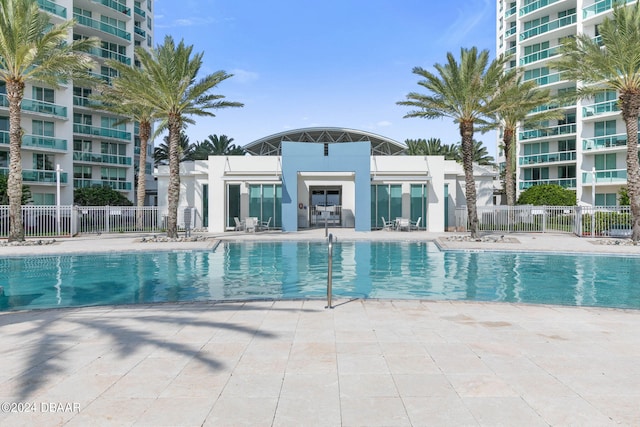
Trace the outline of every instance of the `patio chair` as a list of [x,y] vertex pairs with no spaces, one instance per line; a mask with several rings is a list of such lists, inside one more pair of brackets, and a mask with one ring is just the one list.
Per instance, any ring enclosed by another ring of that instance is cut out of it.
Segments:
[[269,229],[272,218],[273,217],[269,217],[268,221],[260,221],[259,226],[259,230],[264,230],[268,231]]
[[384,217],[380,217],[382,218],[383,228],[383,230],[388,231],[395,229],[395,222],[393,221],[386,221]]
[[415,223],[411,222],[410,225],[410,230],[419,230],[421,219],[421,217],[418,217],[417,221]]
[[238,217],[234,217],[235,227],[234,231],[242,231],[245,229],[245,225],[244,221],[240,221]]

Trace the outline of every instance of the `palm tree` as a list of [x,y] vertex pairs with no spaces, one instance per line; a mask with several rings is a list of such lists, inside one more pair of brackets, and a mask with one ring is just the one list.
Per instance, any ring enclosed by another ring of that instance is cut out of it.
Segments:
[[[481,141],[477,141],[473,139],[472,159],[473,163],[480,165],[493,166],[494,164],[494,158],[489,154],[487,149]],[[462,145],[457,146],[457,147],[461,155],[462,154],[461,149]]]
[[141,102],[155,108],[161,121],[159,130],[167,129],[169,141],[169,171],[167,237],[177,238],[177,212],[180,189],[179,162],[179,139],[181,129],[185,123],[194,123],[190,116],[215,116],[210,110],[228,107],[242,107],[243,103],[223,101],[224,96],[207,93],[232,75],[221,70],[196,81],[196,77],[202,65],[203,53],[192,55],[193,45],[187,46],[182,40],[177,46],[171,36],[166,36],[163,44],[149,51],[139,48],[135,50],[141,65],[149,75],[151,86],[136,94]]
[[156,112],[153,107],[140,103],[134,94],[148,87],[150,83],[147,75],[143,69],[129,66],[114,60],[107,60],[107,66],[117,70],[117,77],[111,80],[111,85],[101,85],[99,95],[93,97],[97,101],[96,108],[109,111],[126,117],[125,121],[138,121],[139,129],[140,147],[138,169],[136,202],[138,209],[136,214],[137,218],[137,228],[142,229],[144,225],[144,211],[140,208],[144,207],[146,192],[146,178],[145,174],[147,149],[148,142],[151,137],[151,131]]
[[560,49],[561,57],[550,64],[563,73],[564,78],[583,82],[575,94],[580,98],[588,98],[605,89],[618,91],[618,103],[622,117],[626,125],[627,141],[627,149],[626,158],[628,191],[633,219],[632,232],[632,241],[640,241],[640,169],[638,161],[638,119],[640,112],[640,2],[630,6],[621,6],[615,2],[612,17],[606,17],[598,27],[601,38],[594,40],[586,34],[579,34],[574,38],[564,39]]
[[505,155],[505,190],[507,198],[507,206],[514,206],[516,201],[515,174],[515,136],[518,126],[530,128],[549,120],[559,119],[563,116],[559,109],[548,109],[532,114],[532,110],[545,105],[550,106],[552,102],[550,91],[546,89],[539,89],[536,82],[532,80],[524,82],[522,75],[519,71],[500,88],[500,106],[493,116],[493,123],[490,127],[501,127],[503,132],[502,141],[502,148]]
[[477,238],[478,222],[476,203],[476,191],[473,173],[473,135],[476,126],[487,124],[487,116],[496,108],[494,96],[503,79],[507,76],[503,71],[506,59],[502,56],[489,63],[489,50],[484,50],[479,53],[476,47],[468,49],[462,48],[459,63],[451,53],[447,54],[447,64],[434,64],[437,75],[420,67],[413,68],[413,73],[425,78],[417,83],[431,92],[426,95],[414,92],[407,94],[407,99],[397,104],[418,108],[403,117],[435,118],[448,117],[458,123],[462,142],[462,155],[465,180],[467,207],[471,236]]
[[457,160],[457,154],[454,144],[443,144],[439,138],[430,138],[427,140],[423,139],[413,140],[409,139],[404,142],[407,146],[406,153],[409,155],[439,155],[443,156],[448,160]]
[[[190,144],[189,137],[184,132],[180,132],[179,139],[178,154],[179,162],[192,160],[194,148],[194,144]],[[168,135],[163,138],[164,142],[154,149],[154,163],[162,165],[167,165],[169,161],[169,137]]]
[[74,24],[72,20],[56,25],[52,25],[47,14],[40,11],[37,2],[33,0],[0,0],[0,79],[6,83],[6,94],[9,104],[10,163],[8,185],[10,230],[8,237],[8,241],[24,241],[24,235],[21,211],[22,185],[21,147],[23,131],[21,127],[21,105],[27,81],[43,83],[55,88],[68,79],[81,74],[86,75],[93,62],[87,54],[80,53],[97,44],[97,38],[67,41]]
[[208,138],[201,142],[197,142],[194,146],[192,157],[193,160],[206,160],[211,155],[246,155],[246,149],[231,143],[234,139],[224,135],[219,136],[214,134],[215,135],[209,135]]

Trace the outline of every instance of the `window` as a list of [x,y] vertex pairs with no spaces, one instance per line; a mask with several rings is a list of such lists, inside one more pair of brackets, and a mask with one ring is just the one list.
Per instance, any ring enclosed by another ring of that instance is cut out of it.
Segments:
[[249,216],[258,217],[260,221],[268,221],[270,216],[272,219],[271,226],[278,228],[282,227],[282,186],[278,184],[254,184],[249,186]]
[[599,137],[616,134],[616,120],[608,120],[610,121],[594,122],[594,136]]
[[549,167],[539,168],[524,169],[525,181],[532,181],[545,180],[549,179]]
[[109,143],[105,142],[101,142],[101,154],[107,154],[125,156],[126,154],[126,144]]
[[121,119],[110,117],[101,116],[101,127],[111,129],[122,130],[126,130],[126,124],[124,123],[116,124],[121,121]]
[[594,97],[595,103],[599,103],[603,102],[612,101],[617,99],[617,95],[616,91],[604,91],[597,93]]
[[616,153],[609,153],[607,154],[599,154],[595,155],[595,170],[616,170]]
[[52,137],[55,136],[54,130],[55,126],[53,122],[44,121],[36,120],[32,120],[32,134],[35,135]]
[[563,179],[576,178],[576,166],[574,165],[569,165],[567,166],[559,166],[557,170],[558,176],[559,179]]
[[575,138],[570,140],[559,140],[558,143],[558,152],[575,151],[576,149],[576,142]]
[[92,115],[78,113],[74,113],[73,120],[74,120],[74,124],[77,124],[92,125]]
[[372,228],[382,228],[383,225],[381,217],[385,216],[385,220],[389,221],[402,216],[402,185],[392,185],[384,184],[382,185],[371,185],[371,224]]
[[73,10],[74,15],[77,14],[81,16],[87,17],[91,19],[92,15],[91,11],[85,10],[78,7],[74,7]]
[[32,98],[36,100],[52,103],[56,102],[55,101],[55,90],[51,89],[39,87],[32,87]]
[[92,140],[74,139],[73,143],[74,145],[74,151],[81,152],[91,153],[92,151]]
[[126,181],[126,169],[118,168],[110,168],[102,167],[101,170],[101,179],[111,181]]
[[126,25],[125,21],[123,21],[113,18],[107,16],[101,15],[100,20],[103,23],[105,23],[117,28],[121,30],[126,30]]
[[49,193],[32,193],[31,198],[33,202],[34,205],[45,206],[52,206],[56,204],[55,201],[55,194]]
[[55,158],[53,154],[33,153],[33,168],[36,170],[46,170],[51,171],[55,170],[54,166]]
[[73,170],[74,179],[91,179],[92,177],[92,170],[91,166],[75,166],[74,165]]
[[7,168],[9,165],[9,152],[5,151],[0,151],[0,167],[5,168]]
[[549,142],[542,142],[538,143],[524,144],[524,155],[531,155],[549,153]]
[[617,206],[616,193],[602,193],[598,194],[598,193],[594,196],[596,196],[595,201],[595,205],[598,206]]
[[0,117],[0,131],[9,131],[9,121],[8,117]]

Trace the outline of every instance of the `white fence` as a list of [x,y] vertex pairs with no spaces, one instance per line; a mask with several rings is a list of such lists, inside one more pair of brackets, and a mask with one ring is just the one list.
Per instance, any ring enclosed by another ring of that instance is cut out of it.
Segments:
[[[157,207],[147,207],[139,208],[135,207],[105,206],[94,207],[76,206],[40,206],[24,205],[22,209],[23,224],[26,237],[67,237],[79,234],[96,233],[159,232],[164,231],[166,227],[163,220],[164,215],[160,215]],[[9,233],[9,207],[2,205],[0,209],[0,238],[7,238]],[[142,223],[140,228],[137,224],[137,215],[138,211],[142,211]]]
[[[535,232],[572,233],[582,237],[631,237],[632,217],[628,206],[621,207],[545,206],[528,206],[485,206],[477,208],[478,216],[478,230],[494,232]],[[467,209],[464,207],[456,209],[456,230],[461,231],[468,231]]]

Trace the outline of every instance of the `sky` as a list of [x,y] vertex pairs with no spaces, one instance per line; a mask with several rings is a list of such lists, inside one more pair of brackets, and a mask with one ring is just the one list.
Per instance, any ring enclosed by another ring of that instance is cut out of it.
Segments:
[[[167,34],[194,47],[194,52],[203,52],[203,65],[197,78],[221,70],[234,75],[217,86],[211,93],[224,95],[226,100],[244,103],[244,107],[215,110],[213,118],[195,117],[196,123],[185,130],[191,142],[203,141],[210,135],[227,135],[235,144],[244,145],[272,134],[305,127],[342,127],[370,132],[403,142],[407,139],[440,138],[446,145],[460,141],[458,129],[451,119],[402,118],[411,108],[397,105],[410,92],[427,93],[417,82],[421,79],[411,71],[416,65],[431,71],[434,64],[446,62],[447,51],[459,57],[461,47],[488,49],[495,58],[495,0],[489,0],[281,0],[155,0],[154,5],[154,45],[161,44]],[[491,155],[495,157],[495,133],[475,134],[475,139],[484,143]]]

